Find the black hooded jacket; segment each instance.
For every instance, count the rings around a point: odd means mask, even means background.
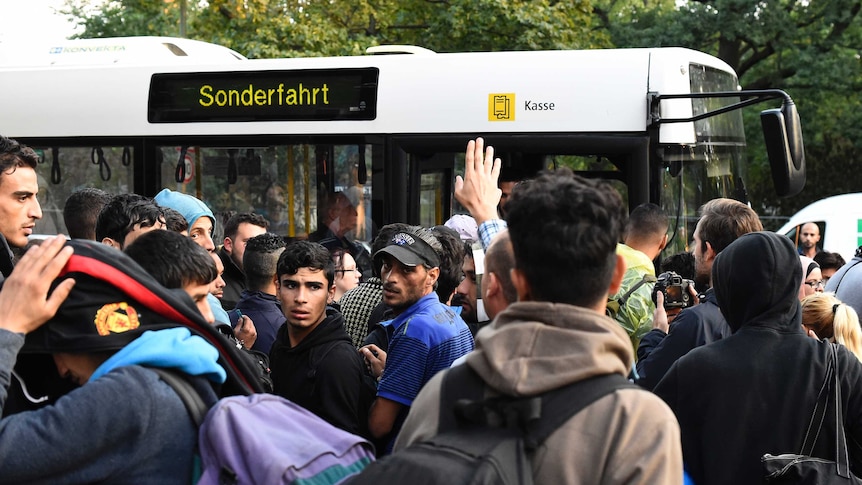
[[[366,374],[364,362],[358,353],[345,329],[341,313],[331,307],[327,307],[325,319],[295,347],[291,348],[288,333],[289,324],[281,325],[270,353],[270,365],[275,394],[282,396],[314,413],[335,426],[352,433],[367,436],[368,411],[376,393],[375,381]]]
[[[804,435],[813,411],[819,390],[824,381],[829,355],[829,344],[808,337],[802,330],[798,292],[801,281],[801,268],[795,248],[788,238],[771,232],[758,232],[742,236],[719,254],[713,266],[712,279],[719,306],[734,333],[729,337],[693,350],[674,364],[655,390],[674,411],[680,423],[684,461],[691,477],[698,485],[723,484],[760,484],[764,475],[760,459],[765,454],[800,453]],[[845,348],[838,351],[845,423],[852,468],[858,475],[862,470],[862,381],[862,364]],[[835,460],[834,429],[824,429],[816,443],[813,456]]]
[[[246,289],[245,276],[243,272],[234,262],[223,247],[217,253],[222,262],[224,269],[222,277],[226,285],[223,290],[223,295],[221,299],[222,308],[226,311],[230,311],[234,309],[242,296],[242,292]]]

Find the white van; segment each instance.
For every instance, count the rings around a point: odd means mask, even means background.
[[[799,246],[799,238],[801,226],[808,222],[814,222],[819,225],[821,234],[819,248],[827,251],[840,253],[847,262],[853,257],[856,250],[862,243],[862,193],[853,193],[829,197],[815,202],[807,206],[798,212],[777,232],[786,235]]]

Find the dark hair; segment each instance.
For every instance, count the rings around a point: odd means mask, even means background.
[[[287,244],[281,236],[269,232],[250,238],[247,242],[243,258],[243,263],[246,285],[250,291],[259,291],[265,288],[272,282],[276,272],[279,256]]]
[[[720,198],[708,201],[701,208],[701,217],[698,223],[699,237],[702,243],[702,251],[706,251],[706,243],[708,242],[717,255],[739,237],[747,233],[763,231],[763,227],[757,215],[748,205],[732,199]]]
[[[652,203],[645,203],[639,205],[631,211],[626,225],[625,234],[625,238],[632,238],[635,240],[652,237],[656,235],[660,236],[666,234],[668,229],[669,224],[667,216],[663,209],[657,205]]]
[[[472,246],[474,241],[467,239],[469,240],[462,240],[463,247],[464,253],[464,259],[468,258],[472,261],[474,259],[473,250]]]
[[[694,280],[696,275],[695,264],[695,256],[690,252],[685,251],[669,256],[662,260],[660,266],[661,273],[671,271],[676,273],[686,279]]]
[[[96,240],[95,226],[100,212],[112,199],[112,195],[98,188],[88,187],[74,192],[66,199],[63,211],[64,222],[70,238]]]
[[[284,275],[293,275],[297,273],[300,268],[308,268],[312,270],[323,270],[328,282],[328,287],[332,287],[334,280],[334,265],[329,252],[325,247],[317,243],[308,241],[295,241],[288,244],[278,258],[277,269],[276,273],[279,279]]]
[[[35,169],[38,163],[39,158],[33,149],[25,145],[20,144],[16,140],[0,135],[0,175],[13,172],[18,167],[27,167]]]
[[[508,231],[504,231],[495,237],[485,254],[484,262],[486,275],[492,273],[496,274],[501,286],[504,299],[511,304],[517,301],[517,291],[512,282],[510,271],[515,265],[514,257],[510,238]]]
[[[114,196],[104,207],[99,214],[95,228],[95,236],[97,241],[101,241],[107,237],[112,239],[122,246],[125,238],[137,223],[145,227],[155,225],[157,221],[165,222],[164,210],[155,203],[153,199],[136,194],[120,194]]]
[[[439,241],[440,249],[434,248],[440,259],[440,272],[435,289],[441,302],[447,302],[464,277],[462,267],[465,255],[465,249],[458,233],[454,230],[445,226],[436,226],[430,229],[431,234]]]
[[[835,252],[821,251],[816,253],[813,259],[817,262],[821,269],[838,269],[845,265],[846,263],[842,256],[838,253]]]
[[[239,226],[244,223],[248,223],[265,229],[266,231],[269,227],[269,223],[265,217],[259,214],[251,212],[234,213],[226,222],[224,228],[224,237],[233,240],[236,236]]]
[[[186,235],[189,228],[188,222],[182,214],[178,211],[169,207],[162,207],[163,211],[164,211],[166,230]]]
[[[507,220],[517,268],[522,271],[530,287],[533,299],[588,307],[606,299],[610,282],[616,263],[616,246],[620,238],[626,218],[624,204],[618,192],[607,182],[596,179],[587,179],[577,175],[567,168],[561,168],[555,171],[543,171],[536,179],[518,185],[507,204]]]
[[[327,248],[330,252],[330,256],[333,262],[335,271],[343,270],[344,266],[344,254],[350,254],[348,250],[344,248],[338,248]]]
[[[143,234],[135,240],[123,251],[140,265],[161,284],[167,288],[181,288],[190,284],[200,285],[212,283],[218,276],[216,266],[211,254],[191,239],[176,232],[163,230],[154,230]]]
[[[404,223],[392,223],[384,226],[379,230],[376,237],[372,243],[371,248],[371,255],[374,256],[378,251],[386,246],[395,234],[406,231],[411,226]],[[375,276],[380,277],[380,266],[375,263],[380,259],[374,257],[372,267],[372,272]]]

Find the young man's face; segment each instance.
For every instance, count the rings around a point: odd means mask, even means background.
[[[35,170],[29,167],[17,167],[0,175],[0,231],[11,246],[24,247],[28,241],[28,236],[32,233],[36,221],[42,217],[41,207],[36,197],[38,190],[38,182]]]
[[[90,354],[77,354],[71,353],[57,352],[52,355],[60,377],[70,380],[81,386],[87,383],[92,375],[103,361],[96,358]]]
[[[464,278],[456,289],[456,296],[458,304],[462,307],[462,311],[461,315],[464,320],[471,323],[478,323],[477,307],[477,282],[474,259],[471,257],[465,257],[462,267]]]
[[[218,255],[214,253],[210,253],[215,263],[217,271],[217,276],[215,280],[211,283],[209,289],[211,294],[220,299],[223,297],[224,288],[226,284],[222,276],[224,270],[224,266],[221,259]]]
[[[215,318],[211,308],[207,300],[210,291],[210,283],[205,284],[189,283],[183,286],[183,290],[191,297],[200,312],[207,322],[211,324],[215,322]]]
[[[501,197],[499,205],[501,215],[505,214],[505,206],[509,199],[512,191],[517,182],[513,181],[504,181],[499,183],[499,187],[501,190]]]
[[[248,240],[254,237],[265,233],[267,229],[250,223],[244,222],[238,225],[236,235],[232,238],[225,238],[224,242],[224,246],[231,259],[238,268],[242,270],[243,268],[242,260]]]
[[[423,265],[411,266],[405,265],[390,255],[384,253],[381,271],[381,278],[384,286],[383,301],[397,313],[401,313],[422,298],[433,291],[433,286],[439,275],[439,268],[426,269]]]
[[[195,242],[209,252],[214,251],[215,247],[214,243],[212,239],[213,223],[211,219],[207,216],[200,216],[195,222],[193,226],[189,228],[189,237]]]
[[[277,297],[292,333],[301,336],[307,335],[323,321],[326,315],[326,307],[328,299],[334,295],[335,287],[329,285],[324,271],[307,268],[299,268],[296,274],[283,274],[278,276],[277,283]]]

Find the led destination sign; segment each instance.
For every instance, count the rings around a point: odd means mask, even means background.
[[[152,123],[265,121],[372,120],[376,118],[378,68],[351,68],[340,69],[182,73],[156,74],[152,76],[148,104],[148,120]]]

